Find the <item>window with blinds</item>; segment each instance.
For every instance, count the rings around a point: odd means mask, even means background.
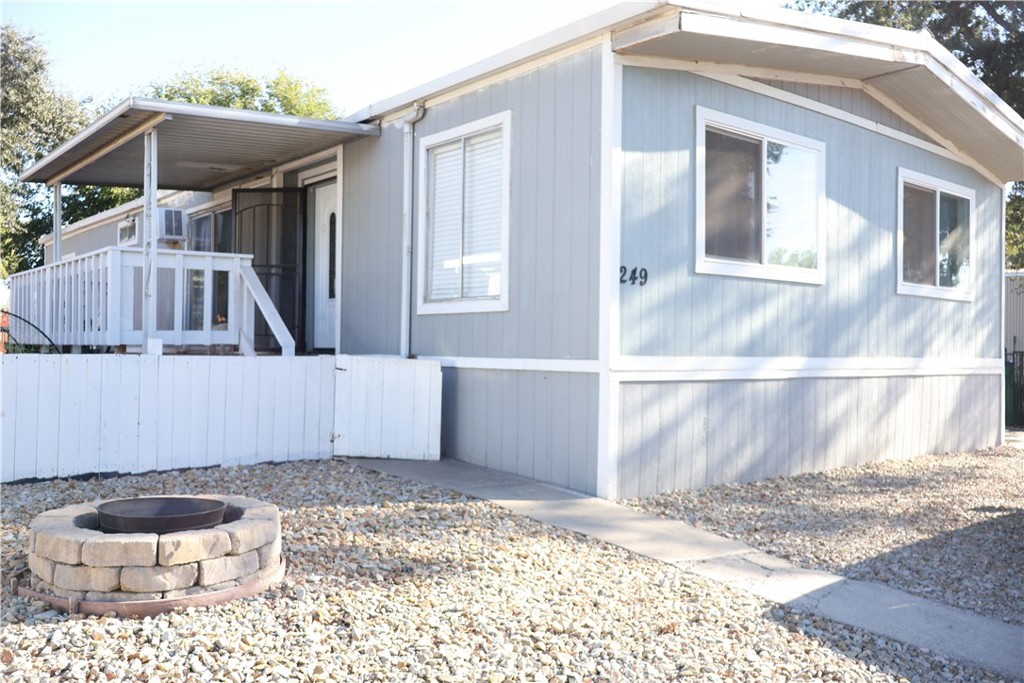
[[[507,255],[509,164],[508,159],[509,117],[508,112],[423,139],[421,159],[425,202],[421,202],[421,271],[422,295],[419,301],[420,313],[473,312],[507,310]]]

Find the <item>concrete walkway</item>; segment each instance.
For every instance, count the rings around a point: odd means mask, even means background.
[[[558,527],[590,536],[651,558],[675,565],[688,572],[718,581],[759,596],[959,660],[1014,679],[1024,678],[1024,628],[923,599],[878,583],[853,580],[825,572],[799,568],[741,543],[695,528],[683,522],[654,517],[608,501],[572,492],[525,478],[453,460],[430,462],[366,459],[351,460],[372,470],[435,485],[493,502],[516,513]]]

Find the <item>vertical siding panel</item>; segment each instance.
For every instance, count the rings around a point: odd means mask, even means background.
[[[656,485],[648,491],[651,493],[662,490],[672,485],[676,478],[676,421],[679,417],[677,405],[677,387],[672,385],[656,385],[656,436],[657,440],[655,444],[657,461]]]
[[[211,464],[208,447],[209,425],[209,406],[211,395],[211,385],[210,356],[190,358],[188,395],[183,410],[188,419],[188,425],[184,432],[188,435],[187,444],[187,458],[191,467],[204,467]]]
[[[140,457],[140,408],[141,356],[116,355],[121,372],[120,391],[116,404],[116,414],[112,417],[118,423],[118,445],[120,472],[141,472],[142,463]]]
[[[157,421],[156,438],[157,442],[156,463],[155,470],[168,470],[179,466],[175,461],[173,455],[174,419],[173,411],[175,403],[175,359],[167,356],[156,356],[155,360],[157,364],[158,380],[158,388],[155,396],[150,399],[157,405]],[[142,392],[147,393],[146,388],[142,386]]]
[[[239,357],[225,358],[224,390],[223,437],[223,457],[225,466],[237,466],[243,463],[242,456],[246,432],[253,432],[256,428],[255,424],[246,420],[243,408],[245,397],[244,359]]]
[[[154,470],[158,467],[160,446],[159,435],[159,392],[162,388],[161,383],[159,358],[154,356],[140,356],[138,360],[139,371],[137,384],[133,388],[133,395],[137,398],[138,408],[138,472],[146,472]]]
[[[18,421],[14,427],[14,453],[19,454],[15,460],[14,479],[34,477],[37,471],[39,424],[40,410],[49,392],[40,384],[39,356],[32,354],[18,354],[14,356],[19,366],[18,372],[14,373],[16,381],[15,399],[20,405],[17,415]]]
[[[0,461],[2,465],[1,473],[4,482],[15,480],[16,460],[20,455],[15,447],[15,427],[18,423],[17,376],[17,365],[12,355],[2,354],[0,358]],[[52,428],[58,427],[54,424]]]
[[[272,367],[264,361],[268,359],[252,358],[255,387],[256,404],[254,413],[256,438],[253,447],[254,456],[253,462],[267,462],[273,458],[273,447],[275,412],[278,402],[275,393],[275,378]]]
[[[305,406],[305,369],[311,366],[316,367],[318,356],[311,357],[289,358],[285,361],[288,367],[284,370],[289,379],[287,390],[289,413],[285,436],[286,444],[283,449],[278,455],[279,460],[294,460],[301,459],[304,454],[304,417],[307,412],[315,412],[315,406]]]
[[[80,443],[78,448],[80,461],[79,471],[83,473],[100,472],[100,437],[101,417],[100,404],[95,398],[100,395],[102,383],[102,373],[101,358],[97,356],[82,356],[83,373],[80,377],[81,383],[79,390],[81,395],[79,406],[80,415],[79,432]]]
[[[209,359],[208,372],[208,383],[207,428],[205,448],[207,465],[228,465],[228,460],[225,445],[225,437],[227,417],[227,404],[229,395],[227,387],[227,379],[229,358],[213,357]]]
[[[301,457],[309,458],[321,456],[321,421],[325,406],[321,405],[322,383],[327,382],[333,383],[333,357],[316,357],[312,362],[304,363],[299,374],[301,378],[301,398],[302,412],[295,421],[296,425],[301,424],[301,431],[298,435],[297,449]],[[324,358],[332,361],[330,365],[325,365]]]
[[[494,469],[501,469],[506,446],[503,440],[503,421],[507,419],[505,403],[511,381],[507,373],[495,372],[489,374],[487,389],[487,409],[481,420],[486,425],[485,442],[487,466]]]
[[[550,481],[561,486],[568,486],[570,475],[570,451],[571,445],[569,436],[571,427],[570,416],[570,405],[573,398],[569,390],[569,375],[562,373],[553,373],[549,376],[550,388],[550,413],[552,417],[551,432],[551,459],[552,463]]]
[[[123,463],[120,454],[120,429],[118,404],[125,399],[121,373],[122,357],[113,355],[97,356],[101,381],[100,390],[98,396],[100,409],[99,424],[99,451],[98,472],[134,472],[134,468]]]
[[[550,375],[546,373],[535,373],[533,406],[534,414],[534,450],[533,477],[545,481],[550,481],[552,468],[551,435],[553,425],[552,421],[550,395],[551,387]]]
[[[172,469],[192,466],[190,451],[190,436],[193,426],[191,422],[191,396],[195,380],[194,366],[190,357],[164,357],[172,374],[173,399],[169,407],[171,418],[171,432],[168,436]]]
[[[619,498],[632,498],[639,495],[640,474],[642,470],[642,461],[641,452],[643,435],[641,417],[635,407],[643,405],[640,385],[626,383],[621,385],[619,409],[621,413],[619,481]]]
[[[319,376],[320,398],[316,406],[319,411],[317,447],[314,453],[320,458],[331,458],[334,453],[336,402],[341,401],[342,397],[337,393],[335,377],[339,374],[336,368],[336,358],[332,356],[323,356],[316,371]]]
[[[501,407],[501,414],[502,418],[499,423],[501,448],[499,469],[508,472],[519,472],[518,461],[521,435],[529,433],[523,430],[522,422],[524,415],[522,409],[523,399],[522,395],[525,373],[517,373],[510,376],[506,376],[503,383],[503,393]]]
[[[60,390],[60,367],[59,357],[54,355],[40,355],[39,360],[39,370],[38,391],[41,398],[38,407],[39,433],[36,449],[37,475],[32,475],[43,478],[57,477],[58,465],[58,452],[59,444],[57,426],[53,413],[54,407],[59,406]],[[9,457],[5,451],[4,460]],[[4,403],[4,411],[9,404]]]
[[[291,423],[291,415],[290,396],[291,378],[289,372],[289,359],[283,358],[268,358],[266,370],[272,375],[273,395],[272,399],[276,402],[273,413],[272,450],[270,454],[270,459],[275,462],[288,460],[289,434]]]

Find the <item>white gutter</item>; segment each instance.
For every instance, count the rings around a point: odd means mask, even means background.
[[[413,224],[414,198],[413,186],[415,174],[414,163],[414,150],[415,124],[423,118],[426,109],[419,103],[414,103],[412,110],[403,119],[404,138],[403,159],[403,179],[402,270],[400,338],[399,357],[408,358],[411,350],[412,279]]]

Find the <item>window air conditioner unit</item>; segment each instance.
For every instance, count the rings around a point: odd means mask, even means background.
[[[187,217],[183,209],[158,208],[157,213],[157,234],[159,240],[170,241],[175,241],[184,240],[186,235]]]

